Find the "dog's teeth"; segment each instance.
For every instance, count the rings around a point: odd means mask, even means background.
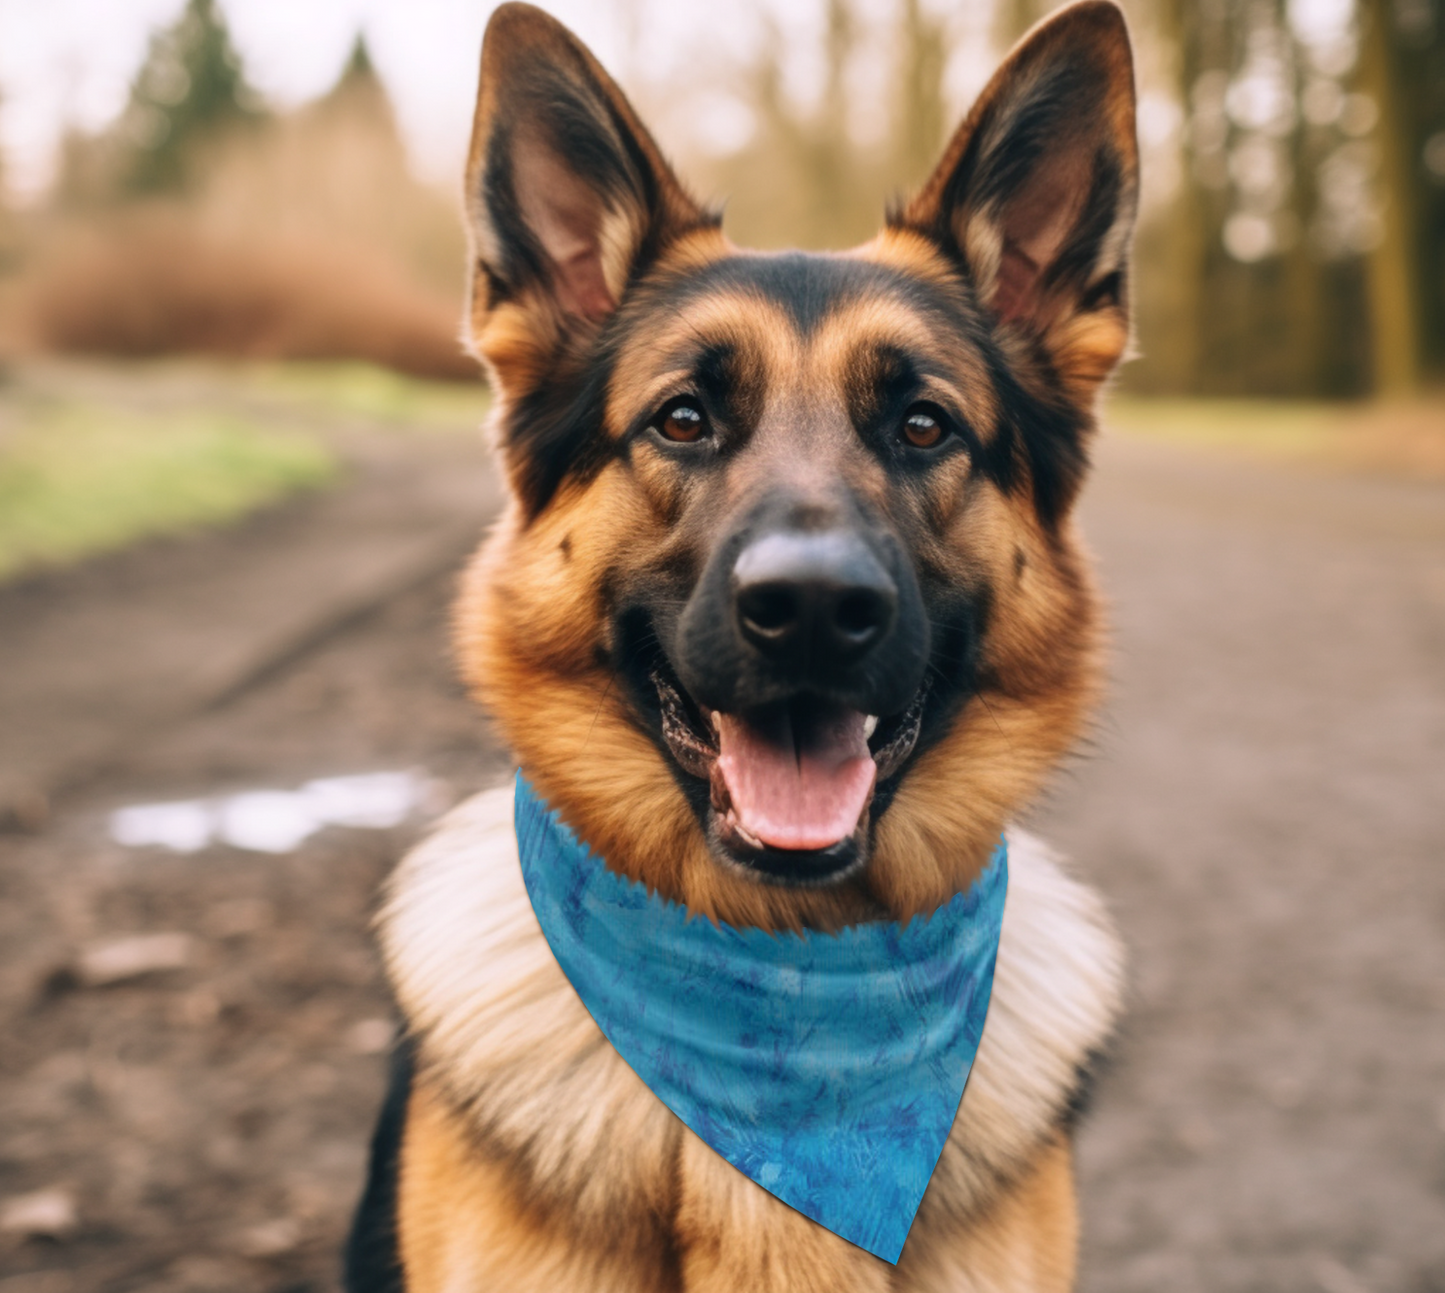
[[[710,710],[708,713],[710,722],[715,731],[721,731],[721,717],[719,712]]]
[[[863,733],[865,740],[871,738],[878,726],[879,718],[877,715],[866,715],[863,727]]]

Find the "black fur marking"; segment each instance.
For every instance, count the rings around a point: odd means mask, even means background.
[[[1022,94],[997,102],[972,135],[963,156],[945,183],[934,227],[920,230],[962,260],[962,249],[956,240],[955,217],[961,210],[1006,206],[1008,200],[1019,193],[1048,157],[1068,148],[1083,132],[1082,124],[1101,118],[1107,84],[1097,68],[1086,62],[1061,59],[1028,82]]]
[[[1003,458],[1005,448],[1021,447],[1031,474],[1035,507],[1046,532],[1054,531],[1073,501],[1089,465],[1086,436],[1091,424],[1088,416],[1065,402],[1051,403],[1030,394],[1001,361],[993,365],[992,377],[1001,398],[1002,423],[989,451],[989,473],[1005,490],[1013,488],[1014,469]]]
[[[1090,312],[1106,309],[1123,307],[1125,301],[1125,286],[1123,271],[1114,271],[1102,278],[1080,301],[1081,311]]]
[[[730,344],[707,347],[696,365],[696,374],[701,394],[720,410],[737,440],[742,441],[749,437],[762,417],[767,394],[765,375],[757,364]]]
[[[397,1198],[402,1138],[414,1070],[414,1057],[412,1043],[404,1037],[394,1049],[389,1087],[371,1143],[369,1174],[344,1251],[343,1286],[347,1293],[405,1293],[404,1275],[400,1261],[397,1231]]]
[[[482,304],[484,309],[489,312],[507,298],[508,290],[506,285],[484,260],[478,259],[476,267],[478,281],[484,289]]]
[[[844,396],[851,420],[865,439],[884,455],[885,462],[896,458],[896,432],[909,405],[921,397],[922,379],[915,358],[900,347],[885,344],[856,356],[845,377]]]
[[[1092,1050],[1076,1068],[1073,1083],[1059,1121],[1062,1128],[1071,1134],[1075,1133],[1092,1108],[1099,1084],[1106,1077],[1114,1062],[1114,1047],[1107,1041],[1103,1047]]]
[[[571,475],[584,482],[593,478],[615,452],[603,432],[607,388],[615,361],[614,347],[604,341],[595,357],[585,364],[580,375],[557,374],[511,406],[501,435],[504,451],[529,518],[536,516],[549,501],[564,478]]]
[[[982,323],[967,307],[962,291],[954,292],[881,264],[816,253],[792,252],[769,255],[745,254],[719,259],[697,270],[661,281],[640,294],[639,309],[676,310],[712,290],[748,293],[781,307],[802,336],[810,335],[826,317],[844,305],[869,297],[891,298],[933,322],[958,334],[969,335],[981,331]]]
[[[905,769],[951,732],[958,715],[983,687],[979,660],[993,610],[993,591],[987,585],[965,595],[955,590],[947,601],[938,590],[924,590],[931,623],[931,646],[928,669],[928,697],[918,738]],[[879,811],[890,801],[892,791],[902,779],[893,778],[887,799]]]
[[[845,396],[855,425],[865,427],[893,413],[913,397],[920,385],[920,378],[913,358],[900,347],[883,344],[857,357],[845,377]]]

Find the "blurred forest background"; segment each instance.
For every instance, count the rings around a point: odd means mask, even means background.
[[[1124,374],[1126,389],[1156,394],[1346,397],[1411,395],[1445,378],[1445,15],[1439,0],[1127,0],[1140,55],[1147,198],[1137,254],[1140,357]],[[360,39],[330,93],[292,112],[271,111],[249,85],[216,0],[191,0],[177,23],[155,34],[122,115],[99,135],[69,134],[49,193],[22,209],[8,201],[0,228],[0,299],[8,347],[132,356],[195,350],[255,357],[361,357],[424,376],[470,377],[454,342],[463,255],[456,194],[416,180],[382,84]],[[983,69],[1052,5],[1031,0],[936,8],[922,0],[825,0],[826,33],[815,93],[798,98],[785,31],[762,10],[765,38],[749,63],[718,57],[685,63],[685,83],[657,84],[640,65],[617,69],[698,187],[728,202],[728,227],[737,241],[762,246],[847,246],[875,230],[885,202],[923,178],[962,109],[960,62]],[[647,0],[631,0],[618,15],[635,29],[649,22]]]
[[[1135,275],[1138,357],[1125,368],[1109,416],[1116,427],[1343,460],[1356,467],[1445,475],[1445,0],[1127,0],[1138,53],[1145,185]],[[0,154],[0,360],[22,376],[66,355],[128,361],[194,355],[259,362],[358,361],[422,381],[477,382],[476,368],[456,340],[464,276],[459,183],[424,180],[361,34],[326,94],[282,109],[255,90],[229,31],[223,0],[188,0],[170,25],[154,31],[120,113],[99,129],[68,129],[44,191],[6,189]],[[752,0],[726,28],[752,34],[657,59],[662,0],[610,0],[614,70],[701,196],[726,202],[728,232],[744,246],[843,247],[871,236],[887,203],[921,181],[1004,50],[1053,6],[1046,1]],[[172,447],[132,418],[127,439],[94,408],[69,419],[13,397],[0,404],[0,575],[78,557],[139,535],[230,517],[329,476],[323,454],[246,427],[185,429]]]

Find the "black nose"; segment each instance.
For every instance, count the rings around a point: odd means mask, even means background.
[[[899,600],[895,582],[862,538],[846,529],[817,532],[775,531],[753,541],[740,553],[733,570],[732,583],[738,628],[746,641],[772,662],[813,668],[854,663],[887,638],[896,620]]]

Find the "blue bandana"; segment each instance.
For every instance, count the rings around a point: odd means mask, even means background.
[[[523,876],[538,922],[562,970],[608,1041],[661,1101],[717,1153],[763,1188],[831,1231],[890,1262],[896,1262],[956,1115],[987,1015],[1007,885],[1007,857],[1003,841],[974,886],[925,919],[854,926],[834,935],[781,933],[716,925],[610,871],[536,796],[519,771],[515,799],[515,827]]]

